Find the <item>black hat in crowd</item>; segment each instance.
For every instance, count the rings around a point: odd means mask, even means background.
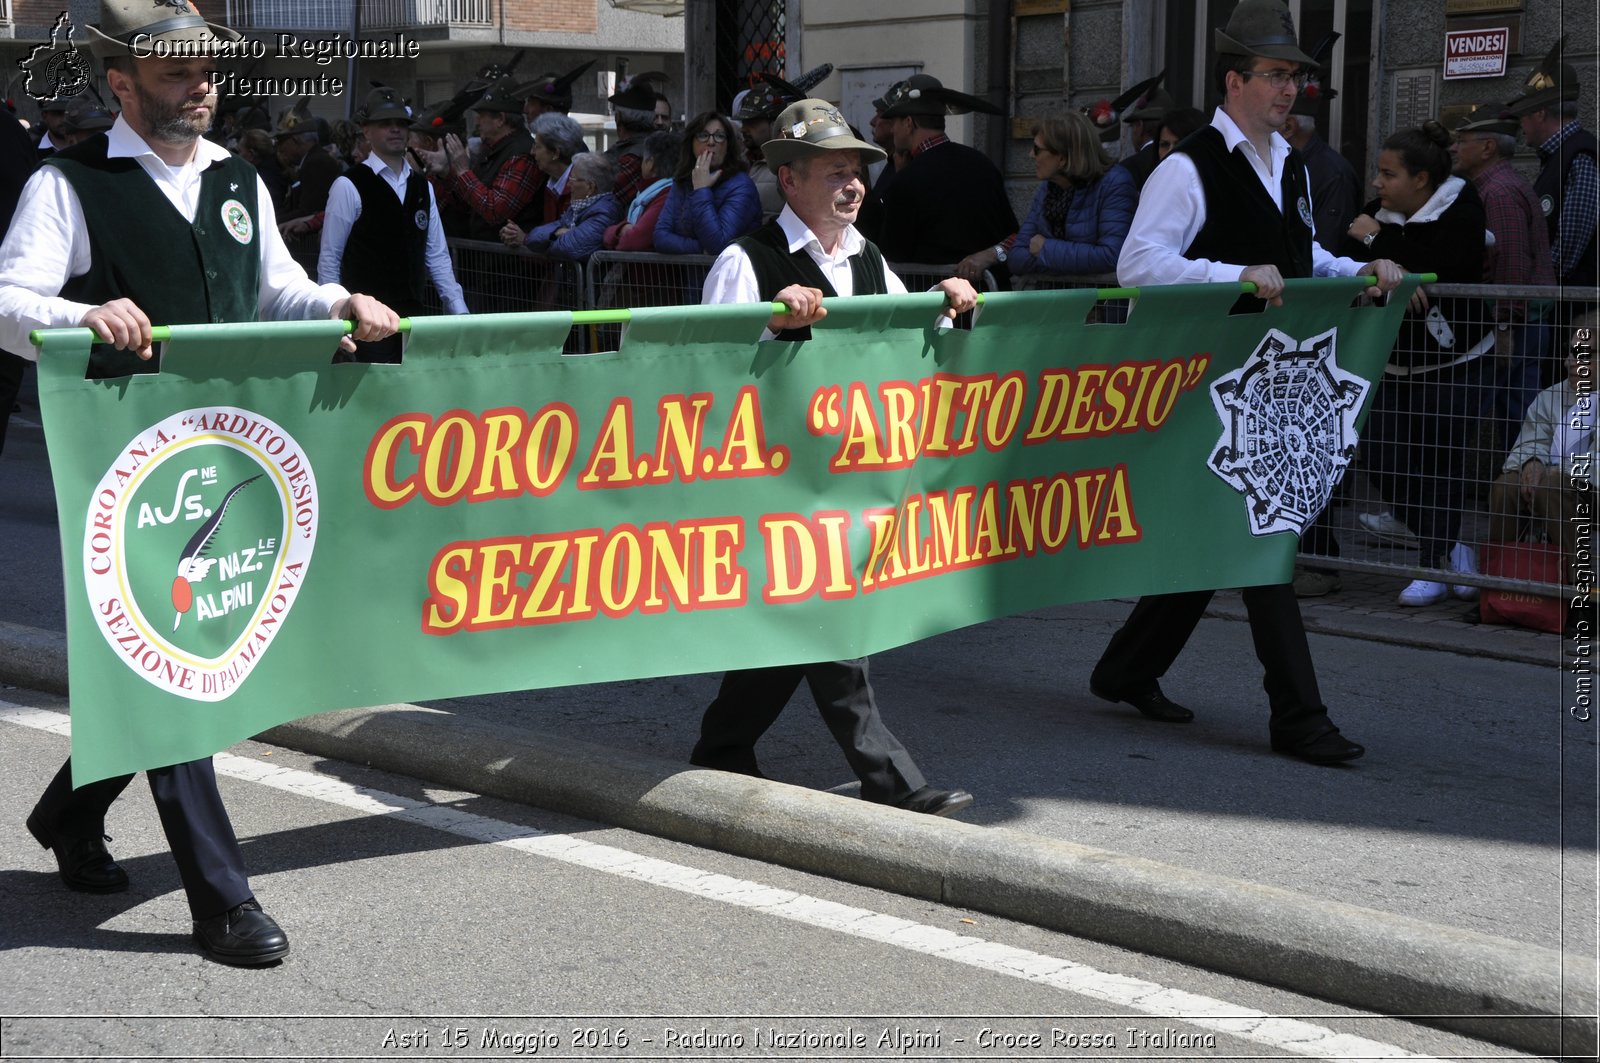
[[[792,83],[784,80],[775,74],[764,72],[760,75],[763,83],[751,87],[745,94],[733,118],[739,121],[763,120],[774,121],[785,106],[806,97],[809,92],[829,76],[834,69],[832,63],[825,63],[801,75]]]
[[[567,111],[571,109],[573,101],[572,86],[580,76],[594,66],[595,60],[590,60],[563,75],[547,74],[528,82],[518,85],[515,90],[516,97],[520,100],[534,99],[544,105]]]
[[[362,124],[393,119],[411,121],[414,117],[413,112],[397,91],[391,87],[375,82],[355,116],[357,121]]]
[[[80,101],[83,97],[75,96],[73,97],[59,97],[44,101],[39,104],[40,113],[56,112],[65,113],[71,111]]]
[[[1561,61],[1565,38],[1563,35],[1526,81],[1524,93],[1508,102],[1506,106],[1512,115],[1518,117],[1566,102],[1576,101],[1580,95],[1579,79],[1575,67]]]
[[[1310,53],[1318,67],[1309,73],[1307,84],[1300,91],[1290,109],[1291,114],[1312,117],[1316,116],[1322,103],[1330,102],[1338,96],[1338,91],[1326,84],[1326,77],[1331,71],[1329,64],[1333,47],[1342,35],[1336,31],[1331,33]]]
[[[1157,87],[1166,74],[1164,70],[1154,76],[1140,81],[1109,102],[1103,99],[1092,106],[1081,109],[1099,132],[1099,138],[1103,141],[1115,141],[1121,134],[1119,123],[1126,108],[1145,109],[1158,91]],[[1161,112],[1162,117],[1172,107],[1173,101],[1165,92],[1159,92],[1166,102]]]
[[[1003,110],[984,99],[944,87],[938,79],[930,75],[918,74],[894,85],[879,101],[884,105],[879,112],[885,117],[895,117],[925,115],[956,115],[974,112],[1002,115]]]
[[[98,132],[110,129],[115,121],[115,115],[102,104],[97,101],[85,100],[66,112],[64,127],[67,132]]]
[[[640,111],[653,111],[658,93],[652,83],[667,81],[667,76],[664,72],[650,71],[637,74],[628,79],[617,91],[607,98],[607,102],[614,106]]]
[[[500,78],[491,84],[474,103],[471,109],[481,112],[494,112],[520,115],[523,109],[521,98],[517,94],[518,84],[513,77],[508,75]]]
[[[277,127],[273,132],[274,139],[315,132],[319,147],[331,143],[331,129],[326,120],[311,113],[309,101],[309,96],[301,96],[292,107],[280,114]]]

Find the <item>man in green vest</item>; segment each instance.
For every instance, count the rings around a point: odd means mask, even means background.
[[[55,155],[30,178],[0,252],[0,347],[36,357],[29,330],[87,326],[104,341],[91,354],[90,376],[103,378],[153,371],[152,321],[174,324],[321,318],[354,320],[354,339],[376,341],[396,332],[398,319],[391,309],[371,297],[312,282],[283,246],[269,196],[253,168],[203,137],[215,113],[214,56],[239,34],[206,22],[183,0],[102,0],[100,25],[89,27],[92,47],[123,110],[109,131]],[[189,902],[197,944],[213,959],[238,966],[275,962],[288,952],[287,936],[257,902],[245,873],[241,850],[219,794],[212,761],[207,759],[149,770],[146,774]],[[128,877],[104,846],[106,812],[132,776],[105,779],[73,789],[70,758],[57,774],[26,821],[31,834],[54,853],[63,883],[81,892],[110,893],[128,889]],[[166,44],[181,45],[186,59],[153,57]]]
[[[823,304],[827,297],[905,292],[905,286],[853,224],[865,196],[865,166],[884,158],[884,152],[855,138],[839,109],[820,99],[803,99],[784,109],[775,122],[776,138],[763,145],[763,155],[774,168],[786,203],[776,219],[726,248],[713,265],[704,287],[703,303],[782,302],[788,309],[770,319],[766,337],[801,338],[828,312]],[[803,678],[808,684],[819,711],[861,780],[863,798],[915,812],[947,817],[972,803],[970,792],[930,787],[904,747],[883,724],[868,677],[867,658],[729,672],[703,720],[701,736],[690,757],[694,765],[760,777],[753,746],[777,718]],[[953,316],[976,306],[976,292],[966,280],[950,279],[939,284],[950,302],[945,314]]]

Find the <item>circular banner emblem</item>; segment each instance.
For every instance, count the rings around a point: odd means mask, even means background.
[[[426,230],[428,226],[428,213],[424,210],[417,210],[414,216],[414,220],[416,227],[420,230]]]
[[[1306,197],[1302,196],[1297,199],[1297,208],[1300,219],[1308,228],[1314,228],[1314,221],[1309,202]]]
[[[319,511],[315,476],[302,447],[279,426],[256,413],[233,407],[210,407],[176,413],[130,440],[100,481],[91,500],[83,544],[84,577],[96,623],[119,659],[150,683],[174,695],[209,703],[228,699],[262,659],[286,619],[303,584],[316,539]]]
[[[239,200],[230,199],[221,206],[221,218],[228,232],[241,244],[249,244],[253,235],[253,222],[249,213]]]
[[[1540,207],[1543,214],[1547,217],[1551,216],[1555,209],[1555,200],[1553,195],[1547,193],[1540,197]]]

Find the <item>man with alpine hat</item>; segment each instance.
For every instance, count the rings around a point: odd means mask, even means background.
[[[414,115],[395,89],[379,84],[369,92],[357,116],[371,149],[365,160],[351,167],[335,181],[329,195],[318,262],[318,280],[375,294],[404,318],[426,314],[427,285],[430,277],[448,314],[468,313],[460,285],[455,279],[432,187],[409,163],[405,154]],[[374,343],[359,344],[353,361],[399,363],[402,345],[400,334]]]
[[[1173,97],[1158,85],[1165,75],[1164,70],[1146,83],[1145,92],[1136,98],[1134,106],[1122,118],[1122,124],[1129,126],[1130,141],[1134,148],[1133,152],[1118,162],[1133,176],[1136,188],[1141,189],[1160,159],[1156,141],[1165,115],[1176,107]]]
[[[645,139],[655,131],[655,109],[657,93],[645,77],[641,74],[608,98],[620,139],[604,152],[617,168],[613,190],[624,213],[635,197],[647,184],[642,173]]]
[[[1215,82],[1224,99],[1209,125],[1184,139],[1155,170],[1144,189],[1117,267],[1122,285],[1252,282],[1259,298],[1280,306],[1286,277],[1377,275],[1375,292],[1393,289],[1403,278],[1399,267],[1386,259],[1367,264],[1332,256],[1312,239],[1313,211],[1305,166],[1279,132],[1314,60],[1298,49],[1291,15],[1283,0],[1241,0],[1224,29],[1215,31]],[[1271,749],[1318,764],[1334,764],[1360,757],[1365,749],[1341,735],[1323,706],[1296,596],[1288,583],[1242,590],[1271,708]],[[1106,700],[1127,702],[1149,719],[1187,723],[1195,714],[1165,697],[1158,683],[1181,651],[1214,592],[1203,590],[1142,597],[1091,673],[1090,692]]]
[[[423,154],[431,178],[436,182],[440,207],[446,209],[446,218],[452,218],[448,206],[461,206],[466,231],[449,234],[497,242],[500,229],[523,212],[542,186],[543,177],[530,157],[533,143],[522,118],[523,102],[516,95],[517,83],[508,75],[495,81],[472,106],[481,147],[479,157],[474,162],[462,137],[451,132],[443,137],[442,150]]]
[[[30,329],[88,327],[102,340],[91,352],[89,374],[97,379],[153,371],[151,321],[170,324],[318,318],[353,319],[355,340],[378,340],[396,331],[395,313],[372,297],[312,283],[283,246],[269,199],[253,168],[202,136],[212,122],[216,99],[212,67],[202,50],[239,37],[232,30],[204,22],[183,0],[102,0],[99,26],[88,26],[92,48],[123,111],[109,131],[53,156],[29,181],[0,251],[0,347],[34,357]],[[287,936],[256,902],[209,757],[145,772],[194,918],[194,937],[209,957],[245,966],[273,962],[288,952]],[[106,811],[132,778],[130,774],[73,788],[70,757],[27,818],[28,831],[55,856],[61,879],[73,890],[105,894],[128,889],[128,877],[105,847]],[[185,43],[190,59],[136,56],[130,41]]]
[[[61,149],[65,144],[65,134],[64,127],[66,115],[82,97],[57,97],[40,103],[39,107],[42,127],[36,149],[40,160]]]
[[[770,319],[766,335],[783,339],[800,337],[826,314],[825,298],[905,292],[900,279],[885,265],[882,254],[852,225],[864,196],[865,166],[883,158],[884,152],[856,138],[836,106],[819,99],[803,99],[785,108],[776,119],[776,137],[763,145],[764,156],[776,169],[786,204],[776,219],[730,245],[713,264],[704,286],[703,303],[782,302],[788,309]],[[930,788],[903,746],[883,724],[869,679],[867,658],[727,672],[703,719],[701,735],[690,757],[692,765],[761,776],[753,748],[804,679],[825,722],[861,780],[863,799],[927,814],[948,816],[972,803],[970,793]],[[968,282],[950,278],[939,285],[949,299],[947,315],[965,311],[976,305],[976,293]]]
[[[915,74],[888,92],[882,116],[890,122],[897,152],[909,158],[880,196],[883,215],[877,233],[867,233],[892,261],[934,264],[956,263],[980,251],[991,265],[1005,262],[1007,244],[1019,228],[1000,170],[984,152],[949,140],[944,133],[946,116],[975,112],[1001,115],[1000,109],[982,99],[947,88],[931,75]]]
[[[1510,114],[1519,119],[1526,142],[1537,151],[1543,167],[1534,183],[1547,223],[1554,269],[1558,284],[1592,288],[1597,282],[1597,223],[1600,219],[1600,170],[1597,166],[1597,140],[1595,134],[1580,127],[1578,117],[1581,88],[1575,68],[1561,60],[1564,38],[1555,45],[1526,82],[1526,93],[1506,103]],[[1566,321],[1592,304],[1566,303],[1563,308]]]

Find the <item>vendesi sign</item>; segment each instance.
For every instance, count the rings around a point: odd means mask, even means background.
[[[1510,27],[1488,27],[1465,30],[1447,31],[1443,79],[1448,80],[1503,76],[1506,72],[1510,46]]]
[[[1282,307],[1235,314],[1236,285],[1145,289],[1123,322],[1104,322],[1094,290],[989,294],[971,331],[933,329],[940,294],[838,300],[807,342],[758,342],[767,305],[637,309],[618,352],[564,356],[570,313],[417,319],[400,365],[333,364],[338,322],[174,327],[157,373],[89,382],[87,329],[44,335],[39,389],[63,535],[76,782],[202,757],[289,719],[336,708],[859,656],[1004,615],[1077,600],[1286,580],[1302,528],[1324,507],[1356,444],[1356,428],[1393,343],[1410,285],[1380,307],[1352,305],[1353,280],[1291,281]]]

